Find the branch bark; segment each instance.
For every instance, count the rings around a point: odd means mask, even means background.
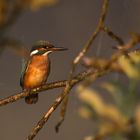
[[[80,74],[77,76],[76,77],[76,78],[72,80],[70,85],[67,84],[68,81],[64,81],[66,82],[65,85],[66,86],[64,92],[63,92],[58,96],[50,107],[48,111],[43,116],[33,129],[27,139],[28,140],[33,140],[33,139],[43,127],[50,117],[52,113],[53,113],[63,100],[70,92],[70,91],[74,85],[78,83],[83,80],[89,76],[93,75],[91,76],[95,77],[95,79],[100,77],[108,73],[109,72],[111,71],[108,70],[104,71],[104,70],[102,71],[97,71],[99,72],[95,71],[97,72],[92,71],[84,72]]]
[[[56,88],[62,87],[66,86],[67,80],[62,80],[64,81],[59,81],[51,83],[46,84],[41,86],[37,88],[32,90],[31,92],[30,90],[30,94],[36,94],[38,92],[40,95],[41,91],[43,91]],[[0,100],[0,106],[3,106],[7,104],[12,103],[16,101],[29,95],[29,92],[28,91],[24,91],[22,92],[21,92],[17,94],[4,98]],[[73,78],[71,82],[73,87],[75,85],[81,81],[89,75],[90,75],[94,72],[88,71],[84,71],[86,72],[82,72]]]

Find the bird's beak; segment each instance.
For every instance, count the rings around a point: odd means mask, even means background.
[[[69,50],[67,48],[59,47],[54,47],[50,49],[52,50],[50,51],[62,51]]]

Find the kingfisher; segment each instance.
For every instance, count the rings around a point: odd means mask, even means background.
[[[56,51],[62,51],[67,50],[66,48],[58,47],[56,47],[47,41],[38,41],[32,48],[30,52],[30,55],[28,59],[25,64],[21,74],[20,83],[20,85],[24,91],[29,91],[42,85],[46,83],[48,77],[50,72],[50,64],[49,54]],[[29,96],[25,97],[25,102],[28,104],[35,104],[38,100],[38,94],[30,94]]]

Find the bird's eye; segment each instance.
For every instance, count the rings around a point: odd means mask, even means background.
[[[48,47],[44,46],[42,47],[45,49]]]

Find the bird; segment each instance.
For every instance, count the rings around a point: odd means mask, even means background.
[[[41,40],[34,44],[31,49],[29,58],[28,59],[24,65],[24,67],[22,70],[20,80],[20,86],[21,86],[23,91],[29,91],[29,92],[33,89],[38,87],[46,83],[48,77],[50,72],[50,68],[51,62],[49,56],[50,53],[60,51],[64,51],[68,49],[66,48],[60,47],[56,47],[47,41],[45,41]],[[38,93],[34,94],[30,94],[26,97],[25,98],[25,102],[28,104],[33,104],[37,103],[38,99]]]

